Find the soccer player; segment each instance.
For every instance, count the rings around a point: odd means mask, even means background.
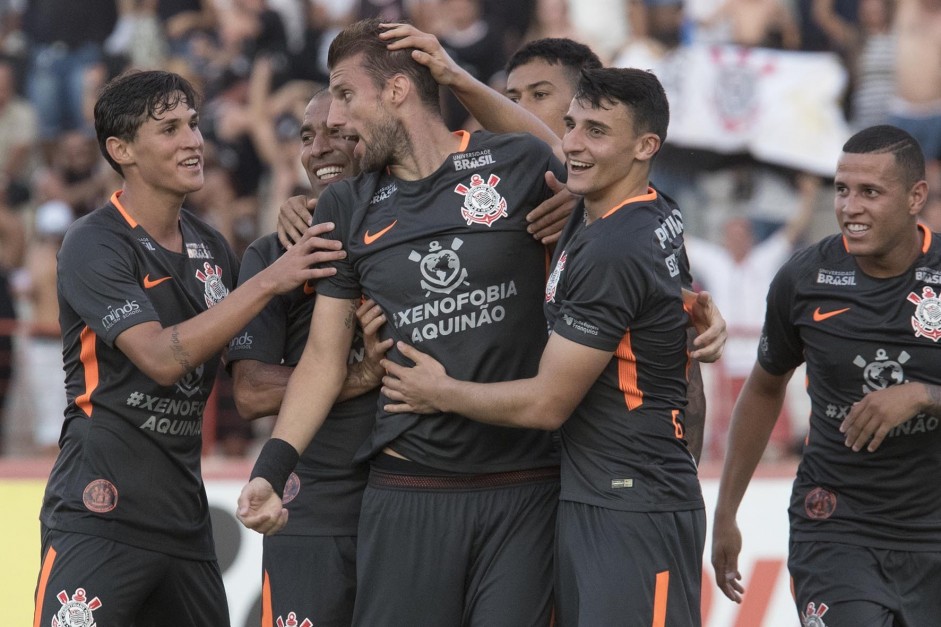
[[[278,619],[285,621],[293,611],[298,624],[308,620],[319,627],[350,627],[356,586],[355,549],[360,505],[369,467],[351,462],[355,451],[370,433],[375,419],[379,382],[383,372],[378,366],[378,354],[367,353],[363,336],[383,323],[385,318],[373,317],[373,326],[357,333],[348,360],[349,368],[344,387],[318,435],[301,456],[283,500],[289,513],[288,525],[277,534],[263,537],[263,627],[273,627]],[[277,414],[289,379],[306,343],[315,293],[312,285],[306,284],[271,300],[263,311],[229,344],[228,355],[234,379],[235,400],[241,416],[250,419]],[[331,98],[329,91],[321,90],[308,102],[301,127],[301,162],[310,181],[312,196],[317,199],[328,186],[360,173],[352,154],[357,139],[342,136],[326,124]],[[253,242],[243,256],[239,279],[240,285],[285,254],[275,232]],[[302,196],[288,200],[307,208],[307,199]],[[374,347],[381,354],[388,346],[387,342]]]
[[[562,487],[557,523],[555,592],[559,625],[700,625],[700,571],[706,519],[695,463],[684,441],[684,409],[686,405],[686,327],[678,255],[683,245],[682,224],[674,207],[649,186],[650,165],[665,138],[669,116],[665,92],[654,75],[637,69],[586,69],[565,119],[567,130],[562,142],[568,165],[567,188],[583,196],[583,204],[570,219],[557,246],[545,292],[545,311],[551,332],[534,377],[496,383],[476,383],[403,342],[396,348],[416,365],[410,368],[386,359],[383,394],[391,400],[387,412],[431,413],[430,421],[457,414],[488,424],[561,431]]]
[[[328,57],[333,98],[328,125],[361,138],[354,151],[366,175],[330,186],[319,199],[314,220],[337,222],[336,234],[349,255],[336,276],[320,281],[307,344],[288,385],[272,438],[264,447],[240,500],[238,515],[247,526],[269,534],[281,528],[286,514],[280,498],[290,471],[327,414],[342,385],[354,329],[354,315],[361,293],[374,299],[390,319],[385,331],[395,338],[416,342],[464,376],[488,382],[534,374],[545,338],[541,309],[546,263],[546,248],[527,232],[526,213],[551,194],[543,174],[549,169],[561,177],[563,168],[548,146],[528,134],[452,133],[445,126],[438,107],[438,86],[428,70],[403,51],[388,52],[377,20],[350,25],[332,42]],[[479,625],[515,627],[548,624],[550,616],[552,541],[558,494],[558,458],[550,432],[488,426],[450,415],[433,419],[381,412],[356,461],[371,459],[370,479],[363,497],[357,545],[357,594],[354,625]]]
[[[200,472],[202,415],[213,384],[220,350],[274,295],[334,272],[309,268],[312,264],[344,256],[332,242],[312,237],[324,228],[311,229],[290,253],[233,292],[238,262],[221,235],[181,208],[186,196],[203,185],[203,140],[198,127],[198,97],[191,85],[176,74],[155,71],[127,73],[106,84],[93,110],[99,145],[107,161],[125,180],[107,204],[71,225],[58,257],[58,286],[68,405],[60,439],[61,451],[49,479],[42,507],[42,566],[37,587],[35,624],[177,626],[229,625],[228,608],[213,545],[206,494]],[[315,243],[328,251],[312,253]]]
[[[941,471],[941,350],[937,347],[941,332],[941,241],[916,220],[928,197],[924,157],[916,140],[903,130],[885,125],[863,129],[846,142],[836,168],[834,208],[840,232],[798,253],[782,267],[769,288],[767,311],[756,363],[735,406],[714,521],[712,561],[718,586],[731,599],[740,603],[744,591],[737,563],[742,539],[734,518],[779,413],[788,381],[795,367],[805,362],[812,410],[810,428],[791,498],[789,567],[798,611],[803,625],[930,626],[941,618],[941,595],[936,594],[941,575],[941,507],[935,482]]]

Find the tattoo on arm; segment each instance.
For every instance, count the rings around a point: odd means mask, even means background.
[[[178,325],[175,325],[172,330],[171,335],[171,348],[172,354],[177,363],[183,368],[185,372],[190,372],[193,367],[190,361],[190,355],[183,346],[180,339]]]
[[[356,313],[358,301],[354,300],[348,301],[349,305],[346,317],[344,321],[344,325],[346,329],[355,328],[356,324]]]
[[[930,400],[930,405],[925,412],[935,416],[941,416],[941,386],[929,384],[925,384],[926,389]]]

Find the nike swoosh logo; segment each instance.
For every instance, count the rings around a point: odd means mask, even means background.
[[[166,281],[170,280],[173,276],[168,276],[153,280],[151,280],[148,273],[143,280],[143,285],[145,289],[149,289],[154,287]]]
[[[391,224],[374,234],[370,234],[368,230],[364,233],[364,242],[367,246],[373,243],[385,234],[397,224],[397,219],[391,223]]]
[[[309,281],[305,281],[303,285],[303,291],[305,295],[311,295],[315,294],[316,290],[315,286],[311,285]]]
[[[820,322],[841,314],[846,312],[850,310],[850,308],[846,308],[827,312],[821,312],[819,307],[813,312],[813,320],[816,322]]]

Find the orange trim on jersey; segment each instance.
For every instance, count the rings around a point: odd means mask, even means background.
[[[274,621],[272,607],[272,600],[269,575],[265,569],[263,576],[262,604],[261,627],[274,627]]]
[[[471,136],[471,133],[465,130],[459,130],[452,133],[455,135],[461,137],[461,143],[457,151],[458,152],[464,152],[467,148],[469,144]]]
[[[50,546],[43,561],[40,577],[37,587],[35,602],[34,619],[33,627],[40,627],[42,620],[42,609],[49,577],[56,557],[56,552],[54,548]]]
[[[665,627],[666,623],[667,602],[668,598],[669,571],[664,571],[656,573],[656,581],[654,595],[653,616],[652,627]]]
[[[637,368],[636,359],[631,346],[630,330],[628,329],[618,346],[615,352],[618,362],[618,387],[624,393],[625,403],[629,410],[635,410],[643,404],[643,393],[638,386]]]
[[[76,399],[76,405],[91,419],[93,407],[91,401],[91,394],[97,387],[99,383],[99,373],[96,352],[96,342],[97,336],[87,325],[80,334],[80,360],[84,368],[85,380],[85,392]]]
[[[928,252],[931,244],[932,238],[932,232],[924,224],[918,223],[918,228],[922,231],[923,237],[923,243],[921,251],[924,254]]]
[[[651,187],[647,187],[649,193],[627,199],[622,202],[601,216],[603,219],[609,216],[628,204],[636,202],[642,202],[655,200],[657,197],[657,193],[655,189]]]
[[[112,195],[110,200],[128,223],[131,228],[136,228],[138,224],[129,214],[123,204],[119,201],[119,197],[123,194],[123,190],[117,190]]]

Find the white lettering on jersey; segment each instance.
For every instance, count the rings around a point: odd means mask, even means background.
[[[103,316],[101,320],[103,327],[107,330],[119,322],[131,317],[141,312],[140,307],[136,301],[126,300],[124,304],[120,306],[108,306],[108,313]]]
[[[684,232],[684,226],[681,212],[677,209],[673,209],[670,216],[666,217],[661,223],[661,226],[655,229],[655,236],[662,250],[666,250],[669,243]]]
[[[836,286],[856,286],[855,275],[855,271],[840,271],[823,269],[819,269],[816,280],[817,284]]]

